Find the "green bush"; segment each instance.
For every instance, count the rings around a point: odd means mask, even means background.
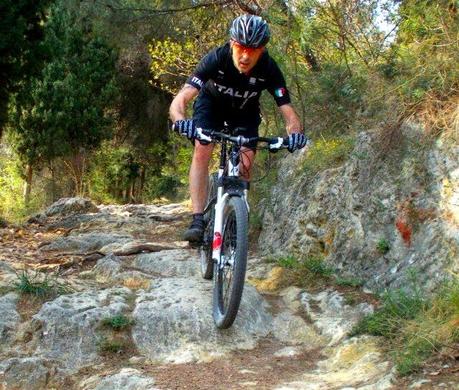
[[[19,165],[19,161],[15,155],[9,151],[2,151],[0,148],[0,216],[3,216],[6,220],[17,223],[21,222],[30,214],[39,210],[45,204],[44,196],[44,192],[43,188],[32,186],[32,196],[28,205],[25,204],[23,192],[25,182]]]
[[[382,254],[386,254],[390,249],[390,245],[389,243],[386,239],[382,238],[377,242],[376,247],[377,251]]]
[[[353,335],[365,333],[378,336],[395,337],[399,331],[401,325],[404,321],[413,319],[422,310],[426,308],[427,303],[426,299],[418,294],[399,289],[400,290],[389,291],[382,295],[382,307],[374,313],[363,318],[356,326],[351,333]]]
[[[134,321],[130,318],[122,314],[118,314],[111,317],[104,318],[102,321],[102,325],[108,327],[109,327],[117,331],[126,329],[133,325]]]
[[[409,286],[410,290],[394,290],[383,294],[381,307],[374,313],[363,318],[352,330],[351,335],[366,333],[385,337],[387,341],[387,346],[396,364],[397,370],[400,375],[407,375],[419,369],[432,354],[440,353],[441,349],[451,347],[459,341],[459,280],[455,277],[454,279],[443,283],[437,290],[434,296],[430,297],[423,293],[416,281],[412,280]]]
[[[167,175],[163,175],[158,177],[152,177],[147,183],[145,193],[145,197],[151,200],[160,198],[165,197],[170,199],[174,199],[177,197],[182,186],[182,184],[178,176],[173,175],[169,176]]]
[[[58,282],[52,277],[47,274],[44,275],[37,272],[33,275],[24,270],[21,274],[17,275],[18,279],[13,285],[13,288],[21,294],[30,295],[45,299],[46,298],[50,298],[71,292],[70,288]]]
[[[363,286],[364,282],[363,280],[356,278],[343,278],[338,276],[335,280],[336,285],[346,287],[358,288]]]
[[[304,259],[299,259],[293,256],[290,255],[276,259],[276,263],[287,270],[287,274],[291,284],[297,285],[301,287],[317,287],[318,285],[330,282],[330,278],[334,272],[332,268],[327,266],[322,258],[318,257],[308,257]]]

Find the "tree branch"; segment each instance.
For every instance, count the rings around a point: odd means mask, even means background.
[[[228,5],[234,2],[234,0],[218,0],[186,7],[165,9],[159,9],[137,8],[117,8],[110,4],[103,2],[99,2],[104,6],[115,12],[141,12],[149,16],[158,16],[175,13],[184,12],[197,9],[221,5]]]

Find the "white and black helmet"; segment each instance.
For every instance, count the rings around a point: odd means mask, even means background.
[[[270,31],[267,22],[259,16],[246,14],[236,18],[232,23],[230,30],[230,35],[233,40],[247,47],[256,48],[266,45],[270,37]]]

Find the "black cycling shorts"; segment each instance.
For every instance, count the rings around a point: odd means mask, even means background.
[[[258,128],[261,122],[261,120],[259,112],[240,112],[240,110],[235,110],[219,106],[215,100],[201,93],[195,101],[193,105],[193,119],[197,127],[205,129],[210,129],[219,131],[223,129],[226,122],[230,128],[242,128],[245,129],[233,135],[242,135],[246,137],[258,137]],[[253,150],[256,150],[256,143],[251,143],[251,144],[245,146]]]

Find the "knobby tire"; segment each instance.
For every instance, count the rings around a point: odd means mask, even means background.
[[[215,324],[218,328],[223,329],[229,328],[233,323],[237,314],[241,300],[244,286],[247,259],[248,243],[248,212],[245,202],[241,197],[233,196],[229,200],[225,208],[222,236],[222,252],[226,265],[220,270],[218,263],[214,263],[213,314]],[[227,260],[233,260],[231,267],[227,262]]]

